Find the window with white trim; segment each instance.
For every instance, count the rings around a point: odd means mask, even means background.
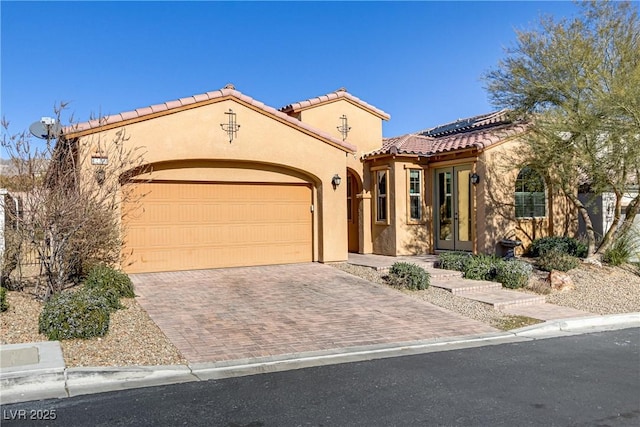
[[[422,178],[423,174],[421,169],[409,169],[409,183],[408,187],[409,203],[409,219],[415,221],[422,221],[422,199],[421,195],[422,191]]]
[[[546,217],[546,189],[544,179],[539,173],[528,167],[524,167],[519,173],[516,181],[515,190],[515,213],[517,218],[525,218]]]
[[[388,190],[388,170],[377,170],[376,173],[376,222],[387,222]]]

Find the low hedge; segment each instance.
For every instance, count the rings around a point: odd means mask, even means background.
[[[47,336],[48,340],[58,340],[78,338],[82,339],[103,336],[108,332],[111,308],[103,292],[97,290],[84,288],[74,292],[61,292],[50,298],[44,306],[39,317],[39,332]]]
[[[90,289],[98,289],[109,290],[115,293],[118,297],[132,298],[135,296],[133,284],[128,276],[122,272],[105,265],[97,265],[90,270],[84,282],[85,286]]]
[[[459,271],[463,272],[463,277],[472,280],[483,280],[500,282],[504,287],[511,288],[519,288],[525,286],[529,280],[533,271],[533,267],[529,264],[525,262],[517,260],[504,260],[493,255],[480,254],[475,256],[465,252],[444,252],[439,255],[439,264],[440,268]]]
[[[428,288],[430,284],[430,277],[429,273],[417,265],[404,262],[396,262],[391,267],[389,271],[389,281],[391,285],[412,290],[423,290]]]
[[[7,290],[3,287],[0,287],[0,312],[2,312],[7,311],[9,307],[9,303],[7,301],[6,294]]]
[[[539,257],[550,251],[554,251],[564,253],[571,256],[583,258],[587,256],[588,248],[586,244],[574,238],[557,236],[550,236],[537,239],[533,241],[529,250],[529,254],[534,257]]]
[[[465,265],[472,257],[469,253],[465,252],[443,252],[438,255],[439,263],[439,268],[443,269],[459,271],[464,271]]]
[[[533,266],[525,262],[517,260],[501,260],[501,262],[497,264],[495,280],[501,283],[504,287],[514,289],[521,288],[527,285],[532,274],[533,270]]]
[[[538,267],[542,270],[547,271],[557,270],[565,272],[577,267],[580,265],[580,259],[566,253],[554,250],[552,250],[542,254],[538,259],[537,262]]]
[[[464,274],[464,278],[474,280],[479,280],[494,281],[497,272],[498,264],[503,260],[493,255],[478,254],[480,255],[473,256],[465,263],[463,272]]]

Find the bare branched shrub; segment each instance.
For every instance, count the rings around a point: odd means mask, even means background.
[[[3,121],[2,146],[10,156],[15,182],[19,183],[20,212],[13,214],[14,236],[6,253],[24,255],[27,248],[32,248],[37,255],[45,288],[43,293],[45,298],[77,283],[91,266],[101,263],[108,264],[119,264],[121,251],[121,205],[126,202],[130,205],[135,205],[131,191],[131,185],[123,186],[129,170],[144,170],[142,149],[127,147],[128,136],[124,128],[109,134],[109,140],[103,140],[105,133],[97,133],[81,138],[67,136],[75,134],[73,125],[65,128],[42,148],[36,146],[26,132],[10,135],[7,122]],[[5,261],[3,269],[3,280],[7,280],[14,264]],[[55,112],[59,119],[61,109]],[[102,159],[92,162],[92,157]]]

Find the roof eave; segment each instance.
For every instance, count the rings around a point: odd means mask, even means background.
[[[295,128],[308,135],[351,154],[357,152],[357,146],[338,140],[324,132],[299,121],[277,110],[251,98],[233,89],[223,89],[205,94],[209,98],[192,103],[188,102],[172,108],[158,108],[156,112],[152,109],[158,106],[147,107],[128,112],[121,113],[82,123],[79,126],[88,125],[87,129],[74,130],[72,125],[63,130],[62,138],[67,139],[78,138],[113,129],[118,128],[191,109],[226,101],[233,100],[252,110],[262,114],[267,115],[284,124]],[[164,105],[173,103],[179,101],[169,101]],[[216,96],[209,96],[217,92],[221,93]],[[195,95],[194,99],[201,95]],[[139,115],[133,117],[134,113]],[[121,117],[118,121],[117,116]]]

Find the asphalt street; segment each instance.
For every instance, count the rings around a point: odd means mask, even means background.
[[[171,426],[175,425],[204,426],[502,426],[640,426],[640,328],[628,329],[401,357],[243,377],[121,391],[62,399],[2,406],[2,426],[68,426]]]

